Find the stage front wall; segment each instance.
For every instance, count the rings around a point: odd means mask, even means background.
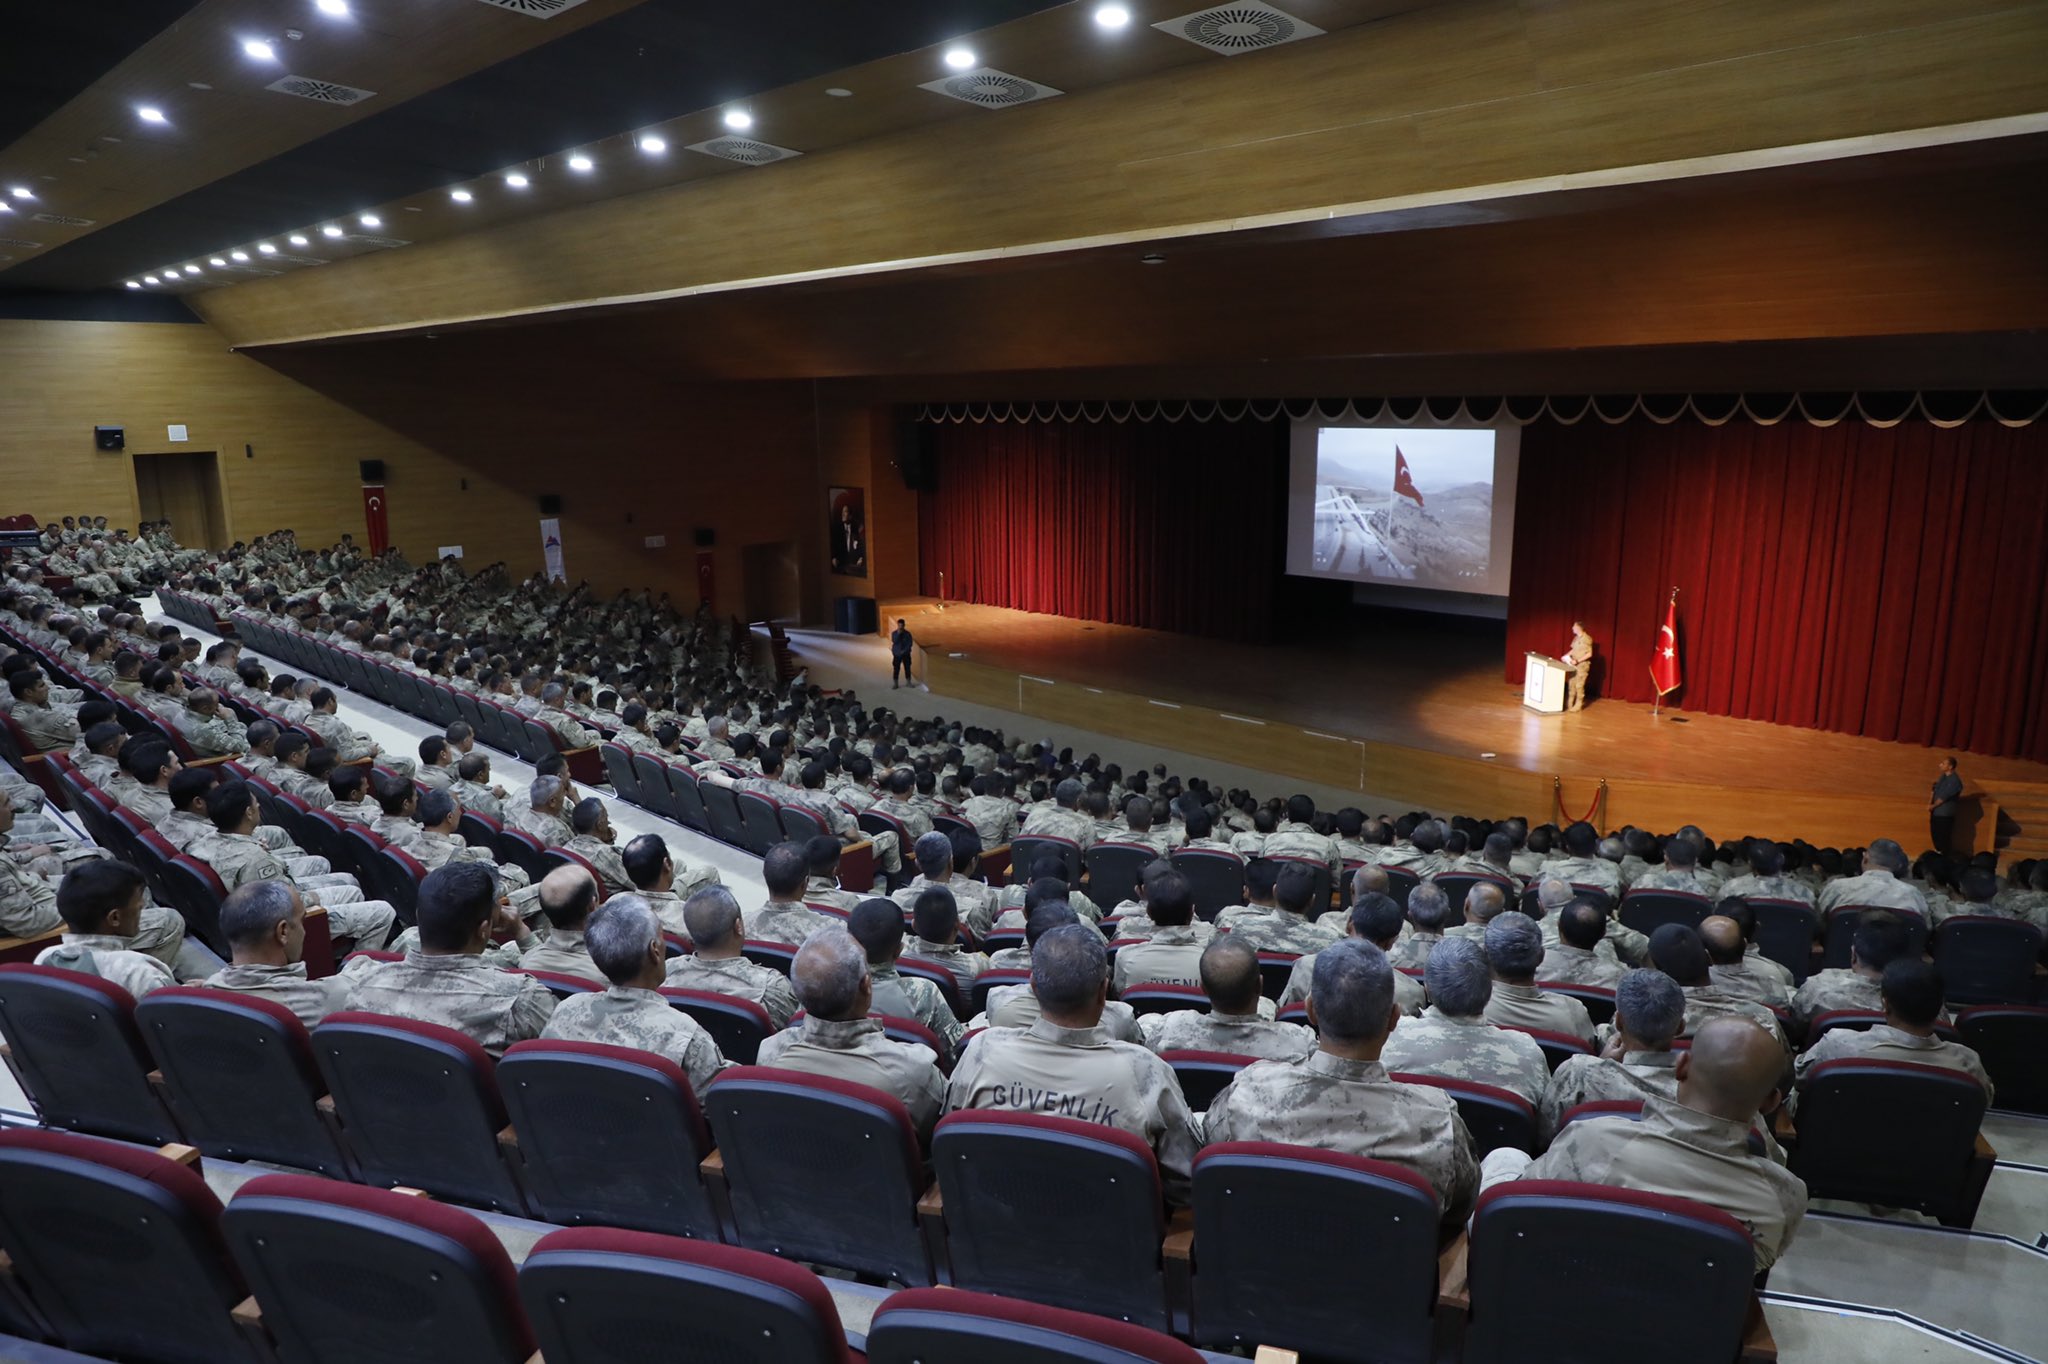
[[[1221,638],[1264,640],[1279,584],[1287,452],[1286,422],[971,422],[939,425],[935,489],[920,498],[921,585],[927,596]]]
[[[1791,419],[1771,427],[1737,419],[1717,428],[1690,419],[1666,426],[1639,419],[1613,426],[1590,419],[1571,426],[1541,422],[1524,433],[1506,654],[1507,680],[1520,683],[1525,650],[1562,653],[1576,617],[1597,639],[1596,695],[1648,702],[1654,695],[1649,663],[1671,587],[1681,588],[1677,620],[1685,684],[1671,699],[1687,709],[1941,747],[2048,760],[2048,425],[2008,428],[1986,420],[1944,430],[1922,420],[1885,428],[1851,420],[1826,428]]]

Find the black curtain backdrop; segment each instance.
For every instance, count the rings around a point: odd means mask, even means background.
[[[920,497],[920,567],[923,592],[949,599],[1198,635],[1266,640],[1282,569],[1288,429],[1286,422],[1160,422],[971,422],[937,427],[936,489]]]
[[[1680,587],[1678,630],[1685,685],[1671,697],[1686,709],[2048,762],[2048,425],[2012,428],[1979,419],[1947,430],[1919,420],[1884,428],[1853,420],[1822,428],[1802,421],[1656,424],[1638,419],[1617,426],[1534,424],[1523,432],[1506,663],[1508,680],[1521,681],[1525,651],[1562,654],[1578,617],[1597,639],[1596,694],[1643,702],[1653,698],[1649,662],[1670,587]]]

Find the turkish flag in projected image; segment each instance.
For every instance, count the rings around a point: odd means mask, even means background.
[[[369,552],[373,557],[382,554],[388,546],[388,525],[386,488],[382,485],[364,485],[362,492]]]
[[[1397,445],[1395,451],[1396,466],[1395,470],[1394,491],[1413,500],[1420,507],[1425,505],[1424,498],[1415,485],[1406,458]]]

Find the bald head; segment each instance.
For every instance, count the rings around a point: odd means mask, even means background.
[[[1731,916],[1715,915],[1703,920],[1698,931],[1711,965],[1729,965],[1739,963],[1745,957],[1746,943],[1740,925]]]
[[[1575,892],[1569,882],[1561,878],[1547,877],[1542,880],[1538,889],[1537,901],[1545,916],[1555,915],[1573,901]]]
[[[556,867],[542,879],[539,896],[542,908],[552,927],[573,931],[582,928],[597,902],[599,885],[586,868],[576,865]]]
[[[846,1021],[865,1017],[869,1009],[871,988],[866,951],[842,925],[830,925],[813,932],[796,954],[792,966],[792,985],[807,1015],[827,1021]]]
[[[1501,887],[1490,882],[1480,881],[1470,887],[1465,902],[1465,915],[1468,922],[1479,924],[1487,924],[1507,908],[1506,896]]]
[[[1786,1056],[1772,1035],[1746,1018],[1723,1016],[1710,1019],[1694,1034],[1690,1050],[1678,1057],[1679,1103],[1735,1122],[1748,1123],[1777,1091]]]
[[[1260,992],[1260,976],[1256,951],[1245,941],[1226,935],[1218,935],[1205,949],[1200,957],[1199,968],[1202,986],[1214,1010],[1230,1014],[1247,1014],[1256,1010]]]
[[[1367,894],[1387,895],[1390,890],[1390,881],[1384,869],[1377,865],[1360,866],[1351,879],[1351,895],[1354,906]]]

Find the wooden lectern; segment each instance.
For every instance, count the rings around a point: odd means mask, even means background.
[[[1557,658],[1532,651],[1526,654],[1523,704],[1527,709],[1544,714],[1556,714],[1564,711],[1567,666]]]

